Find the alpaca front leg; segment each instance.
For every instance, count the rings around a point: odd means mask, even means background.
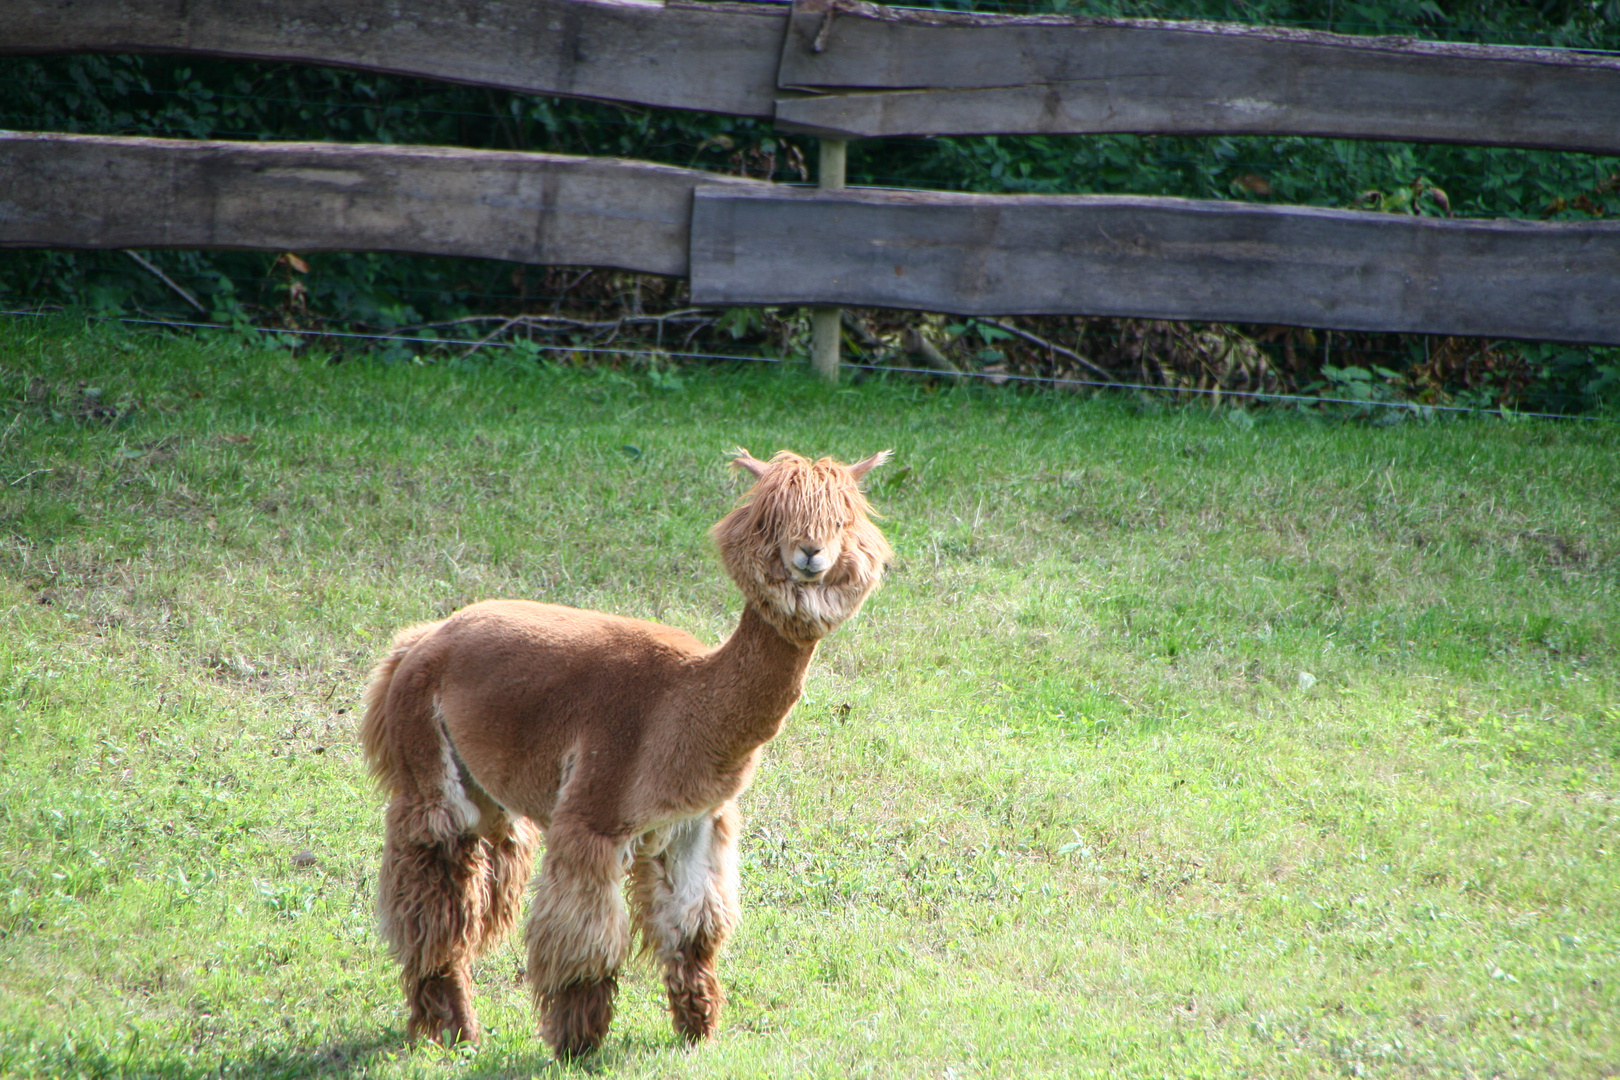
[[[541,1015],[541,1035],[559,1057],[575,1057],[590,1053],[599,1047],[611,1023],[618,972],[628,952],[629,924],[621,888],[628,841],[599,834],[587,827],[556,823],[547,834],[544,861],[527,928],[529,972],[535,1003]]]
[[[737,862],[738,811],[734,803],[727,803],[712,815],[688,821],[675,829],[666,848],[659,856],[639,861],[636,870],[636,895],[641,931],[660,959],[675,1030],[691,1043],[715,1035],[725,998],[717,969],[718,953],[739,921]]]

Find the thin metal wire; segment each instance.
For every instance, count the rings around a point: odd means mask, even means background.
[[[588,306],[606,308],[613,302],[605,298],[584,300],[565,294],[531,293],[523,297],[511,292],[494,293],[471,290],[455,290],[457,295],[466,298],[520,302],[538,302],[564,300],[576,301]],[[419,344],[431,343],[433,339],[421,339],[408,336],[409,331],[453,325],[457,320],[431,320],[400,327],[395,333],[381,336],[357,335],[367,339],[411,341]],[[442,294],[447,290],[440,286],[397,284],[389,286],[391,292],[426,296]],[[1363,345],[1354,350],[1361,356],[1406,356],[1405,350],[1398,348],[1379,348]],[[262,285],[267,279],[264,275],[248,276],[220,274],[238,286],[255,287]],[[218,323],[173,323],[167,320],[155,320],[156,325],[185,325],[220,329]],[[341,331],[296,331],[334,337],[343,336]],[[493,323],[509,317],[490,314],[486,321]],[[441,339],[446,344],[469,344],[474,343]],[[262,332],[296,332],[270,329]],[[777,0],[755,0],[755,2],[777,2]],[[0,315],[17,313],[0,311]],[[1119,338],[1118,332],[1108,336]],[[608,352],[623,352],[609,348]],[[667,352],[662,355],[677,355]],[[615,321],[607,318],[603,322]]]
[[[336,337],[352,336],[367,340],[388,340],[414,343],[420,345],[437,343],[459,345],[480,344],[484,347],[502,347],[500,343],[479,339],[475,341],[460,339],[432,339],[409,336],[408,331],[427,329],[454,324],[453,320],[424,322],[403,327],[390,335],[347,334],[343,332],[301,331],[296,332]],[[543,346],[536,344],[537,348],[554,351],[597,352],[613,355],[655,355],[709,359],[780,362],[784,361],[758,357],[688,352],[659,351],[655,352],[640,352],[633,350],[579,346]],[[1354,349],[1358,355],[1366,357],[1399,357],[1409,355],[1402,348],[1377,348],[1362,346]],[[517,298],[511,293],[502,294],[469,292],[464,295],[488,299],[511,300]],[[154,320],[153,325],[181,325],[217,329],[219,324],[173,323],[167,320]],[[1128,384],[1098,383],[1102,385],[1154,389],[1162,391],[1175,389],[1149,384]],[[408,287],[395,287],[398,292],[435,293],[443,290],[429,287],[414,288]],[[1049,381],[1049,377],[1035,376],[1016,376],[1009,374],[1004,378],[1038,382]],[[972,377],[990,380],[1000,377],[1000,373],[993,375],[976,372],[964,372]],[[1582,400],[1577,394],[1550,395],[1558,400],[1573,401]],[[259,283],[262,278],[232,278],[236,283]],[[562,296],[531,295],[528,299],[564,299]],[[595,306],[606,307],[611,301],[598,300],[590,302]],[[488,322],[500,321],[504,316],[488,316]],[[1379,402],[1386,407],[1394,407],[1403,403]],[[898,370],[881,364],[877,370]],[[1112,336],[1116,342],[1122,334],[1115,332]],[[845,362],[845,366],[858,368],[862,366]],[[1496,416],[1499,410],[1483,410]],[[264,330],[268,333],[292,331]],[[1304,400],[1328,400],[1308,397]],[[1448,410],[1466,407],[1448,406]],[[1195,392],[1192,388],[1180,392]],[[1235,392],[1219,391],[1225,395]],[[1545,414],[1560,416],[1567,414]]]
[[[1051,385],[1054,389],[1072,387],[1145,391],[1164,394],[1193,394],[1312,405],[1341,405],[1395,409],[1420,416],[1434,412],[1518,418],[1620,422],[1607,416],[1557,413],[1313,396],[1263,391],[1244,391],[1079,379],[1062,376],[1035,376],[965,371],[952,377],[976,379],[998,385],[1008,382]],[[697,359],[754,363],[807,365],[809,361],[737,354],[540,344],[530,342],[535,351],[643,357]],[[418,338],[339,331],[257,328],[266,335],[285,334],[425,345],[462,345],[509,349],[518,347],[515,343],[449,338]],[[114,320],[124,324],[171,328],[220,330],[229,328],[214,324],[119,316]],[[845,362],[842,367],[870,372],[943,376],[937,369]],[[47,317],[61,313],[38,310],[0,310],[0,316]]]
[[[474,339],[368,334],[346,331],[312,330],[254,327],[259,333],[270,336],[291,334],[305,337],[353,339],[432,347],[440,345],[479,346],[486,348],[517,348],[516,343]],[[767,357],[687,351],[617,348],[596,346],[550,345],[536,342],[532,345],[537,351],[554,352],[758,362],[775,364],[804,362]],[[219,324],[119,316],[111,319],[124,324],[172,328],[230,331],[231,327]],[[46,311],[0,310],[0,316],[21,316],[48,317],[58,313]]]
[[[971,377],[997,382],[1012,381],[1052,385],[1054,389],[1076,386],[1109,389],[1129,389],[1175,394],[1199,394],[1215,397],[1233,397],[1307,404],[1337,404],[1357,406],[1374,406],[1397,409],[1420,415],[1432,411],[1520,418],[1573,419],[1615,422],[1612,418],[1582,414],[1549,413],[1403,402],[1395,402],[1298,395],[1264,391],[1244,391],[1079,379],[1062,376],[1033,376],[999,373],[959,372],[957,377]],[[942,376],[937,369],[848,363],[844,366],[877,372],[891,372]]]

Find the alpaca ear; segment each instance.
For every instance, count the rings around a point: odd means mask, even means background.
[[[885,463],[893,457],[893,450],[883,450],[862,461],[850,466],[850,472],[856,480],[860,480],[870,470]]]
[[[756,460],[745,448],[737,447],[731,452],[734,456],[732,462],[733,466],[746,470],[757,478],[762,476],[767,467],[766,463]]]

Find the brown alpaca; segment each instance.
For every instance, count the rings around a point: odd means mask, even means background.
[[[714,1034],[724,996],[716,971],[717,953],[737,923],[737,797],[749,783],[763,744],[775,736],[799,695],[818,641],[857,611],[892,557],[857,484],[889,451],[849,466],[780,452],[766,464],[739,450],[734,463],[758,478],[747,499],[712,529],[724,566],[746,599],[739,626],[725,644],[711,650],[680,629],[614,615],[523,601],[487,601],[401,632],[371,678],[361,736],[371,769],[390,795],[378,900],[382,932],[399,963],[410,1009],[409,1034],[449,1042],[480,1037],[471,997],[470,964],[513,925],[542,832],[546,849],[527,926],[528,971],[544,1038],[562,1057],[589,1053],[601,1043],[611,1020],[617,975],[630,947],[631,923],[661,964],[676,1030],[692,1042]],[[621,884],[631,875],[629,911]]]

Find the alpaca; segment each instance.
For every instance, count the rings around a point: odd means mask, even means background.
[[[775,736],[799,696],[818,641],[859,610],[893,555],[859,488],[859,480],[891,455],[886,450],[851,466],[779,452],[767,464],[738,449],[733,464],[757,478],[748,496],[711,530],[725,569],[746,599],[738,627],[724,644],[711,650],[680,629],[605,613],[513,600],[485,601],[399,633],[368,686],[361,739],[372,772],[390,796],[377,903],[382,933],[401,966],[411,1034],[449,1043],[480,1038],[471,996],[470,963],[512,928],[542,835],[545,847],[526,930],[527,971],[544,1038],[561,1058],[596,1050],[611,1023],[617,976],[635,933],[660,964],[676,1032],[692,1043],[715,1034],[724,998],[716,956],[737,923],[738,796],[749,784],[764,744]]]

